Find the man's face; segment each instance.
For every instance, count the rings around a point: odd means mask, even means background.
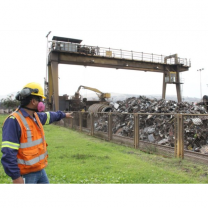
[[[43,98],[36,96],[38,97],[33,98],[31,101],[32,106],[34,110],[38,110],[38,105],[40,101],[41,103],[42,99]]]

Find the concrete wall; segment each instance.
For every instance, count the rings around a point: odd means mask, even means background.
[[[8,114],[14,111],[14,109],[0,109],[0,114]]]

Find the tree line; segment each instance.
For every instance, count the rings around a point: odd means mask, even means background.
[[[9,109],[17,108],[20,104],[21,103],[17,100],[15,98],[13,94],[9,95],[8,94],[7,98],[3,98],[0,100],[0,104],[5,107]]]

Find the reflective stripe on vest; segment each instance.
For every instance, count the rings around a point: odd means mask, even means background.
[[[47,150],[45,153],[31,160],[27,161],[26,161],[22,159],[17,159],[18,163],[18,164],[29,165],[33,165],[39,162],[39,161],[44,159],[47,155]]]
[[[20,117],[23,123],[26,128],[27,138],[28,143],[32,142],[32,138],[31,131],[25,118],[24,119],[24,115],[23,117],[22,114],[18,112],[16,112]]]
[[[20,144],[20,148],[26,148],[35,146],[39,144],[43,143],[43,139],[41,137],[40,139],[26,143],[22,143]]]

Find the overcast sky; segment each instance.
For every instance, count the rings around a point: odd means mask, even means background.
[[[53,36],[57,36],[81,39],[83,44],[104,47],[109,47],[117,49],[131,50],[141,52],[168,55],[177,53],[179,57],[186,58],[191,60],[191,67],[188,72],[181,73],[184,81],[182,96],[196,97],[200,98],[200,73],[197,69],[205,68],[201,73],[202,94],[208,94],[208,27],[208,14],[205,0],[176,0],[172,1],[162,0],[130,0],[126,1],[122,0],[117,1],[109,0],[102,1],[94,0],[72,0],[47,1],[9,0],[0,2],[0,19],[1,23],[0,32],[0,46],[1,68],[0,95],[6,95],[21,90],[24,85],[30,82],[38,82],[43,86],[46,69],[46,36],[49,31],[52,31],[48,39],[51,40]],[[72,95],[80,85],[84,85],[96,88],[103,92],[113,92],[117,93],[146,95],[153,94],[162,94],[162,73],[143,72],[90,67],[67,65],[59,65],[59,95],[67,94]],[[167,85],[167,95],[176,95],[175,85]],[[80,94],[86,95],[92,93],[84,89]]]
[[[201,74],[202,94],[208,94],[208,21],[207,0],[1,0],[0,3],[0,68],[1,72],[0,83],[0,95],[6,95],[21,90],[24,85],[30,82],[38,82],[43,85],[46,72],[46,36],[49,31],[52,31],[49,37],[58,36],[81,39],[83,44],[104,47],[109,47],[117,49],[131,50],[141,52],[168,55],[177,53],[179,57],[184,58],[191,59],[192,65],[188,72],[182,74],[185,83],[183,87],[183,95],[191,97],[200,97],[200,74],[197,69],[205,68]],[[80,85],[84,85],[96,88],[104,92],[126,93],[143,95],[154,94],[162,94],[162,73],[157,73],[119,70],[68,65],[59,65],[59,95],[67,94],[72,95]],[[167,95],[176,95],[176,90],[174,85],[167,85]],[[156,198],[155,197],[156,192],[150,194],[148,189],[146,196],[151,196],[155,199],[161,198],[161,194]],[[163,201],[167,200],[168,205],[173,194],[165,195]],[[189,201],[193,205],[195,201],[200,202],[194,199]],[[84,89],[82,92],[87,94],[91,93]],[[130,197],[128,203],[132,201]]]

